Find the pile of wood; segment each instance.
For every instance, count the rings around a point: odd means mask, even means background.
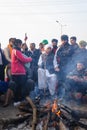
[[[46,103],[41,105],[40,103],[40,99],[38,98],[34,101],[32,101],[30,97],[26,97],[26,101],[21,103],[17,108],[19,110],[18,114],[17,114],[15,119],[4,120],[3,118],[0,122],[2,125],[3,123],[3,128],[8,128],[6,127],[10,124],[14,124],[17,125],[26,121],[28,126],[29,124],[32,128],[32,130],[37,130],[37,127],[39,127],[39,130],[47,130],[53,128],[55,129],[53,130],[68,130],[66,129],[73,130],[81,130],[78,128],[82,128],[82,130],[87,130],[87,113],[85,111],[77,110],[73,110],[70,108],[62,104],[63,105],[59,105],[57,101],[58,100],[54,100],[54,102],[49,101]]]
[[[27,102],[26,102],[22,104],[21,103],[19,107],[18,107],[20,111],[21,116],[22,115],[27,113],[33,115],[31,116],[32,118],[32,130],[36,130],[36,127],[39,122],[40,124],[41,125],[43,130],[48,130],[48,127],[54,127],[55,129],[56,130],[61,130],[60,126],[61,122],[67,127],[70,129],[68,130],[75,130],[75,128],[79,126],[83,128],[85,129],[83,130],[87,130],[87,113],[83,111],[78,111],[72,110],[68,107],[64,105],[58,105],[57,101],[57,99],[55,104],[55,100],[53,104],[50,102],[49,102],[42,106],[38,103],[40,103],[40,100],[36,100],[34,103],[29,97],[26,97]],[[85,123],[82,122],[85,121]]]

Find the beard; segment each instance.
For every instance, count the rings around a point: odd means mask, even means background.
[[[54,49],[58,48],[57,47],[57,45],[53,46]]]

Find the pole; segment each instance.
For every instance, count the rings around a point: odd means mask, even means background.
[[[64,25],[62,24],[58,21],[55,22],[59,23],[61,29],[60,33],[62,36],[63,32],[63,27],[67,25]]]

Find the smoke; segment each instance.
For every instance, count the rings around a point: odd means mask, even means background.
[[[52,99],[58,98],[59,102],[66,104],[68,100],[69,103],[72,99],[73,100],[78,103],[80,103],[80,99],[79,96],[78,97],[78,99],[75,99],[76,96],[76,92],[74,95],[74,90],[75,88],[76,89],[76,86],[72,86],[74,87],[74,89],[73,88],[71,90],[72,82],[70,83],[69,79],[65,78],[65,79],[58,82],[58,85],[56,91],[54,95],[50,95],[49,91],[50,89],[52,88],[50,87],[49,88],[49,89],[48,91],[48,87],[47,88],[45,92],[45,95],[44,93],[44,89],[39,89],[38,86],[36,86],[34,92],[31,93],[34,93],[30,95],[33,95],[30,97],[34,98],[38,96],[40,96],[41,99],[43,103],[49,100],[54,100]],[[73,72],[73,70],[76,70],[76,64],[79,62],[83,62],[86,66],[87,57],[86,59],[87,50],[79,49],[78,49],[73,56],[69,58],[68,63],[67,63],[65,67],[64,65],[63,71],[66,76],[71,72]],[[50,65],[52,68],[51,64],[48,64],[48,65],[50,69]],[[44,76],[41,81],[40,79],[41,84],[43,79],[44,81]],[[51,86],[52,85],[50,81],[49,83],[51,84],[48,86],[50,86]],[[81,95],[79,94],[77,92],[77,96],[78,95]],[[61,77],[64,76],[63,73]],[[58,78],[60,78],[60,73],[59,76]],[[44,84],[43,86],[45,87]],[[40,77],[41,79],[41,76]],[[42,88],[42,85],[41,86]]]

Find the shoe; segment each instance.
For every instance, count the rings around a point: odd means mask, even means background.
[[[4,104],[3,107],[6,107],[10,104],[6,103],[8,104]]]
[[[18,102],[14,102],[13,106],[14,104],[14,108],[15,107],[19,106],[21,102],[19,100]]]

